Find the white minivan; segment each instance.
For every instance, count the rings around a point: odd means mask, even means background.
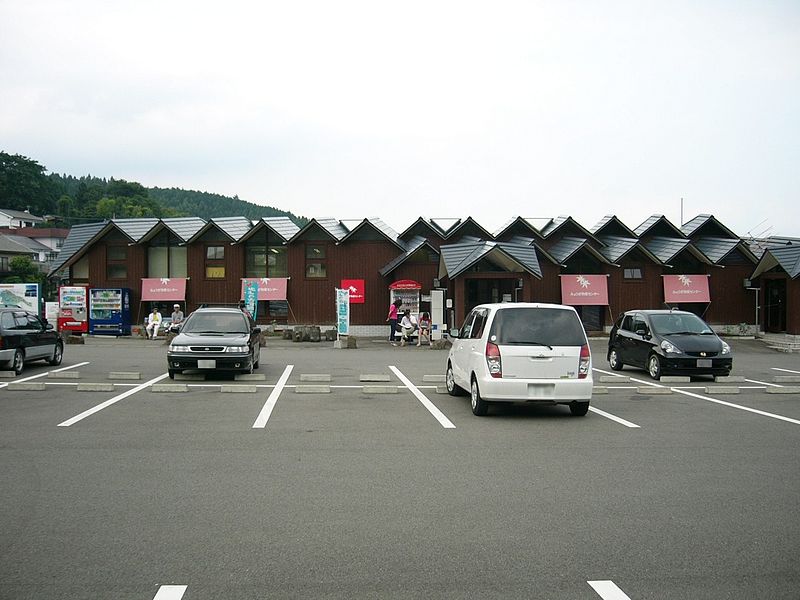
[[[450,349],[446,370],[447,392],[455,396],[469,389],[473,414],[486,415],[490,402],[531,402],[569,405],[572,415],[583,416],[588,410],[593,388],[591,355],[585,331],[576,310],[570,306],[538,303],[504,303],[477,305],[467,316]]]

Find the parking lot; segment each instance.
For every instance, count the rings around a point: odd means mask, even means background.
[[[651,381],[643,370],[610,371],[605,360],[605,339],[592,339],[595,391],[588,416],[572,417],[568,408],[518,404],[491,407],[488,417],[473,417],[468,399],[442,393],[447,352],[361,340],[357,350],[333,350],[330,345],[268,340],[255,376],[168,378],[162,342],[110,340],[105,344],[67,345],[62,366],[29,364],[22,375],[0,381],[0,598],[108,598],[145,600],[279,598],[553,598],[576,599],[797,598],[800,587],[800,404],[798,355],[773,352],[755,340],[733,340],[735,380]]]

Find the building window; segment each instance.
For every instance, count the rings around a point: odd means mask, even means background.
[[[225,279],[224,251],[225,247],[220,245],[206,246],[205,273],[206,279]]]
[[[109,245],[106,252],[107,260],[107,279],[127,279],[127,246],[117,245]]]
[[[6,256],[2,256],[4,257],[0,257],[0,271],[4,272],[8,272],[10,270],[9,267],[9,258]]]
[[[635,267],[633,268],[624,268],[623,273],[623,278],[626,280],[642,280],[642,272],[641,268]]]
[[[306,278],[327,278],[326,246],[318,244],[310,244],[306,246]]]

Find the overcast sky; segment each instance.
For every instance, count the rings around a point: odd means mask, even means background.
[[[539,218],[568,214],[589,228],[607,214],[616,214],[632,229],[656,212],[680,224],[682,199],[684,220],[709,212],[739,234],[800,235],[800,2],[784,1],[478,2],[285,1],[273,2],[0,0],[0,150],[33,158],[52,172],[136,180],[147,186],[178,187],[219,193],[313,217],[359,218],[377,215],[400,232],[419,216],[438,218],[471,216],[491,232],[516,215]]]

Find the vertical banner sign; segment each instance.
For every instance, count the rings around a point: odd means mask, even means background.
[[[336,288],[336,295],[337,325],[337,331],[339,335],[349,335],[350,302],[349,295],[350,297],[349,290]]]
[[[257,318],[257,312],[259,288],[258,281],[249,281],[245,283],[244,296],[244,302],[246,308],[254,320]]]

